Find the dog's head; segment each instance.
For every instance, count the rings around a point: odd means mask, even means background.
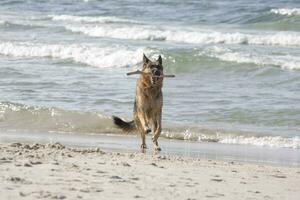
[[[163,75],[163,70],[162,59],[160,55],[156,61],[152,61],[145,56],[145,54],[143,54],[143,67],[142,71],[147,75],[145,75],[147,80],[153,85],[161,85],[164,78],[159,76]]]

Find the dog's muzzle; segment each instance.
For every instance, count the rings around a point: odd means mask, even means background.
[[[153,68],[151,71],[151,75],[152,73],[151,78],[151,83],[153,84],[157,84],[160,80],[161,82],[163,78],[162,77],[158,77],[162,75],[161,71],[156,68]]]

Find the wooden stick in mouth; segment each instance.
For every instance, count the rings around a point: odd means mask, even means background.
[[[131,75],[140,74],[151,75],[151,73],[141,72],[143,71],[137,70],[132,72],[127,73],[127,76]],[[173,78],[176,76],[174,75],[161,75],[159,76],[152,76],[155,77],[160,77]]]

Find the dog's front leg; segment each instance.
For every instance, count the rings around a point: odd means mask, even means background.
[[[147,148],[145,140],[146,135],[145,137],[145,135],[150,132],[151,132],[151,128],[150,130],[148,126],[147,127],[146,119],[143,113],[142,112],[138,114],[138,125],[137,123],[138,127],[138,130],[141,135],[142,142],[141,147],[141,149],[145,149]]]
[[[161,133],[161,116],[159,116],[157,120],[154,124],[154,133],[152,139],[154,147],[155,150],[157,151],[161,151],[161,149],[158,144],[158,139]]]
[[[144,134],[147,134],[151,132],[151,129],[149,127],[149,119],[147,114],[146,109],[143,108],[142,107],[138,113],[138,117],[142,127],[144,131]]]

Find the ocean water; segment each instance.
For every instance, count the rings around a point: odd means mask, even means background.
[[[162,54],[166,74],[175,74],[177,78],[164,80],[163,137],[177,139],[204,142],[259,146],[277,148],[300,149],[300,4],[298,0],[260,0],[249,2],[242,0],[196,1],[162,0],[158,1],[134,0],[111,1],[103,0],[2,0],[0,7],[0,131],[8,133],[43,132],[91,134],[111,133],[116,134],[121,133],[112,126],[110,116],[117,115],[129,120],[132,116],[136,76],[127,77],[126,73],[140,68],[142,63],[142,53],[153,59]]]

